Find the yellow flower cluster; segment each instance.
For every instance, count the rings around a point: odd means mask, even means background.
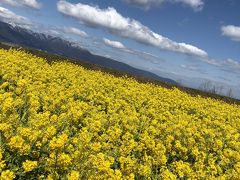
[[[67,62],[62,61],[49,63],[45,60],[19,50],[0,50],[0,169],[1,179],[67,179],[71,180],[84,179],[195,179],[240,179],[240,106],[209,98],[193,97],[175,88],[168,89],[151,84],[142,84],[133,79],[124,77],[118,78],[103,72],[87,70],[80,66]]]
[[[29,172],[36,168],[37,166],[37,161],[32,161],[26,160],[28,161],[23,162],[23,167],[25,172]]]

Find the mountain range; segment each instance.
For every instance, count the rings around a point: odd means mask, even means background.
[[[87,50],[79,46],[74,43],[64,39],[63,38],[45,34],[43,33],[39,33],[17,26],[9,24],[4,22],[0,22],[0,41],[2,42],[14,44],[24,47],[31,48],[43,51],[50,53],[56,54],[79,61],[84,61],[88,63],[95,64],[105,68],[116,70],[121,72],[125,72],[132,75],[137,76],[145,77],[150,79],[173,84],[178,84],[174,80],[167,78],[161,77],[153,73],[139,69],[133,67],[124,63],[105,57],[93,54]]]

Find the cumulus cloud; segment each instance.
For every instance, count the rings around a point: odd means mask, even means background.
[[[203,0],[122,0],[129,4],[136,6],[141,7],[148,10],[149,9],[153,7],[157,7],[164,3],[180,3],[184,5],[188,6],[194,9],[195,10],[201,10],[203,8],[204,4]]]
[[[225,71],[231,72],[234,73],[239,73],[240,67],[240,61],[234,60],[230,58],[229,58],[225,60],[217,60],[209,57],[207,58],[202,58],[203,61],[209,64],[217,67]]]
[[[174,1],[172,2],[181,3],[190,7],[194,9],[195,10],[202,10],[202,9],[204,5],[204,4],[203,0],[173,0]]]
[[[233,69],[239,69],[240,71],[240,62],[232,59],[230,58],[228,59],[223,62],[223,66],[227,66]]]
[[[88,36],[86,32],[83,31],[73,27],[64,27],[63,30],[65,33],[68,33],[76,35],[83,37],[87,37]]]
[[[13,12],[5,8],[1,7],[0,8],[0,19],[1,21],[15,25],[19,25],[24,26],[24,25],[28,26],[26,25],[30,25],[32,24],[30,20],[28,18],[21,16],[17,15]]]
[[[201,58],[202,61],[208,64],[216,66],[221,66],[221,61],[219,61],[210,57],[204,57],[206,58]]]
[[[36,9],[40,9],[41,8],[41,4],[38,2],[36,1],[38,0],[1,0],[0,4],[1,3],[7,4],[13,6],[23,6],[32,8]]]
[[[151,53],[145,52],[140,52],[143,54],[147,56],[149,56],[153,58],[159,59],[159,57],[158,56]]]
[[[220,64],[219,67],[220,69],[226,72],[231,73],[238,75],[239,75],[240,69],[240,61],[238,60],[234,60],[230,58],[227,59],[218,63]]]
[[[230,38],[235,41],[240,41],[240,26],[228,25],[227,26],[223,26],[221,27],[222,33],[222,35],[226,36]]]
[[[60,31],[59,31],[56,29],[51,29],[47,27],[45,29],[43,28],[38,31],[40,33],[42,33],[49,36],[56,37],[61,37],[62,36]]]
[[[164,2],[166,0],[122,0],[125,2],[132,5],[139,7],[141,7],[148,10],[149,9],[152,7],[158,6]]]
[[[120,49],[126,49],[126,47],[120,42],[116,41],[112,41],[108,39],[104,38],[103,41],[105,45],[115,48]]]
[[[198,70],[198,68],[194,66],[182,64],[183,65],[179,65],[183,68],[186,69],[193,71]]]
[[[118,41],[113,41],[106,38],[103,38],[103,43],[107,46],[114,48],[118,50],[120,50],[133,55],[138,56],[138,57],[149,61],[153,63],[158,64],[159,62],[160,57],[159,59],[159,57],[153,54],[147,52],[141,51],[140,51],[133,49],[127,47],[120,42]]]
[[[68,2],[64,0],[60,0],[57,5],[58,11],[67,16],[72,17],[85,24],[92,27],[101,28],[111,33],[122,37],[131,39],[143,44],[152,46],[157,47],[164,50],[167,50],[200,57],[206,57],[207,53],[203,50],[196,47],[192,45],[184,43],[178,43],[163,36],[154,32],[147,27],[142,24],[138,21],[127,17],[124,17],[120,14],[113,8],[109,7],[106,9],[100,9],[99,7],[87,5],[82,3],[74,4]]]
[[[103,38],[103,41],[105,45],[119,50],[132,54],[136,55],[140,55],[140,53],[138,51],[130,49],[131,48],[128,48],[121,43],[122,42],[117,41],[113,41],[106,38]]]

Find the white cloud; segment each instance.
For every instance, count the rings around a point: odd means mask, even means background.
[[[190,71],[195,71],[199,70],[197,67],[189,65],[188,65],[183,64],[179,66],[185,69],[192,70]]]
[[[158,6],[164,2],[166,0],[122,0],[129,4],[140,7],[143,7],[145,9],[151,9],[149,8],[154,7]]]
[[[13,0],[1,0],[0,3],[8,4],[9,5],[13,6],[17,6],[17,2]]]
[[[120,49],[126,49],[126,47],[120,42],[116,41],[112,41],[108,39],[104,38],[103,41],[105,45],[115,48]]]
[[[240,61],[234,60],[230,58],[229,58],[225,60],[218,60],[208,57],[206,58],[201,58],[202,61],[209,64],[220,68],[228,71],[235,72],[239,73],[240,67]]]
[[[240,26],[228,25],[227,26],[223,26],[221,27],[222,33],[222,35],[226,36],[230,38],[235,41],[240,41]]]
[[[13,12],[5,8],[1,7],[0,8],[0,19],[1,21],[15,25],[30,25],[32,24],[30,20],[28,18],[21,16],[17,15]]]
[[[223,63],[224,66],[227,66],[233,69],[239,69],[240,71],[240,62],[229,58],[230,59],[225,60]]]
[[[145,9],[150,9],[150,8],[159,6],[164,3],[180,3],[184,5],[188,6],[194,9],[195,10],[201,10],[203,8],[204,4],[203,0],[122,0],[129,4],[140,7],[143,7]]]
[[[47,35],[55,37],[61,37],[61,35],[60,31],[56,30],[58,29],[53,29],[47,28],[45,29],[41,29],[39,32],[44,34]]]
[[[83,37],[87,37],[88,36],[87,33],[76,28],[72,27],[64,27],[63,30],[65,33],[68,33],[76,35]]]
[[[210,57],[204,57],[206,58],[201,58],[202,61],[211,65],[218,66],[222,65],[221,64],[221,61],[216,60]]]
[[[187,68],[187,65],[182,64],[181,67],[183,68]]]
[[[110,47],[115,48],[128,53],[136,55],[140,55],[140,53],[138,51],[134,50],[131,49],[124,46],[121,42],[117,41],[113,41],[106,38],[103,38],[103,40],[104,44]]]
[[[9,4],[7,5],[16,6],[24,6],[36,9],[40,9],[41,8],[41,4],[38,2],[36,1],[38,0],[1,0],[0,3]]]
[[[203,0],[172,0],[177,3],[178,2],[183,4],[189,6],[195,10],[202,10],[202,9],[204,5],[204,4]]]
[[[156,64],[158,64],[160,59],[159,57],[153,54],[146,52],[133,49],[127,47],[120,42],[118,41],[113,41],[106,38],[103,38],[103,43],[107,46],[120,50],[125,52],[139,57],[140,59],[144,59]]]
[[[109,7],[106,9],[100,9],[99,7],[87,5],[82,3],[74,4],[68,2],[64,0],[60,0],[57,5],[58,11],[67,16],[72,17],[80,21],[89,26],[100,28],[104,29],[113,34],[123,37],[131,39],[143,44],[157,47],[164,50],[167,50],[200,57],[205,57],[208,55],[205,51],[198,48],[192,45],[184,43],[178,43],[152,31],[147,27],[142,24],[138,21],[127,17],[124,17],[120,14],[113,8]]]
[[[142,51],[144,52],[140,52],[143,54],[147,56],[149,56],[153,58],[159,59],[160,58],[156,55],[146,52]]]

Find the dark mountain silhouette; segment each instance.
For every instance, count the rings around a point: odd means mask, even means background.
[[[0,41],[19,45],[25,47],[36,49],[64,56],[69,58],[76,59],[80,61],[84,60],[83,61],[101,66],[107,68],[134,75],[135,76],[140,76],[168,83],[177,84],[175,81],[167,78],[160,77],[153,73],[135,68],[126,64],[104,57],[92,54],[88,50],[84,49],[69,41],[62,39],[62,38],[44,34],[42,33],[37,33],[30,30],[8,24],[9,23],[0,22]]]

